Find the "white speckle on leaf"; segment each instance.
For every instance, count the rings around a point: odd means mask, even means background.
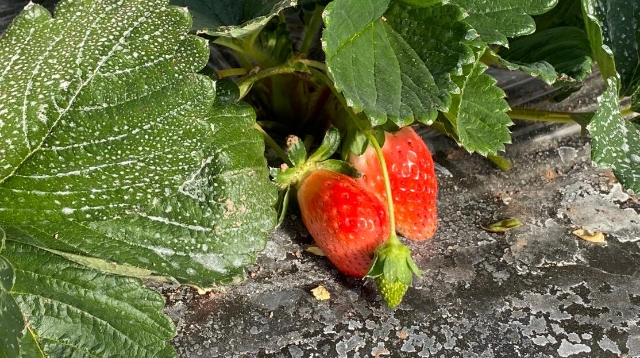
[[[225,258],[220,254],[196,254],[192,255],[192,259],[196,262],[200,263],[204,267],[212,271],[218,272],[222,274],[228,273],[226,267],[228,264]]]

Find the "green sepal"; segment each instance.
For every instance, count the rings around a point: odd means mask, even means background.
[[[391,239],[378,248],[371,268],[367,274],[367,277],[377,277],[383,275],[389,281],[399,280],[409,286],[411,285],[413,273],[420,278],[423,272],[416,265],[411,256],[411,250],[397,240]]]
[[[326,131],[325,136],[318,149],[310,156],[308,160],[315,162],[320,162],[325,160],[329,158],[335,153],[338,148],[340,144],[340,133],[337,127],[332,126]]]
[[[295,167],[290,168],[285,166],[281,168],[271,168],[271,175],[275,183],[279,188],[284,189],[291,185],[295,183],[300,175],[299,170]]]
[[[307,152],[303,141],[299,137],[292,135],[288,136],[286,141],[287,147],[286,151],[287,155],[291,162],[297,167],[302,166],[307,160]]]
[[[287,187],[279,192],[278,199],[276,206],[277,211],[278,215],[277,225],[280,225],[284,221],[288,207],[290,196],[291,190],[292,192],[291,186],[287,186]]]
[[[316,164],[316,169],[325,169],[336,172],[340,173],[345,174],[351,177],[356,178],[360,177],[362,174],[354,167],[350,164],[344,161],[335,159],[330,159],[323,161]]]

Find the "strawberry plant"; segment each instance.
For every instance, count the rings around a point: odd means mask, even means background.
[[[610,168],[627,189],[640,192],[640,89],[640,7],[624,0],[497,0],[489,2],[452,0],[279,0],[257,1],[163,0],[62,0],[53,15],[39,5],[29,4],[13,21],[0,40],[0,357],[49,357],[85,355],[122,356],[124,346],[128,357],[171,357],[177,355],[167,341],[175,333],[171,321],[160,313],[163,298],[141,286],[141,278],[175,281],[204,289],[244,280],[244,269],[265,246],[268,233],[282,219],[290,199],[298,196],[303,213],[307,195],[326,195],[327,206],[354,203],[337,195],[305,191],[305,180],[349,182],[348,196],[368,197],[366,204],[349,212],[363,219],[375,212],[373,244],[366,244],[371,266],[366,274],[375,281],[390,307],[398,304],[419,270],[395,232],[421,239],[433,235],[435,184],[429,151],[415,149],[419,178],[401,185],[423,190],[426,210],[416,220],[406,219],[393,165],[403,154],[384,154],[396,145],[418,145],[418,138],[405,139],[408,125],[427,125],[449,137],[468,150],[500,164],[513,119],[577,122],[591,138],[591,158],[598,166]],[[607,86],[592,113],[559,113],[509,107],[495,80],[485,73],[489,66],[524,71],[555,87],[565,95],[577,88],[596,63]],[[225,66],[208,63],[212,48],[226,56]]]

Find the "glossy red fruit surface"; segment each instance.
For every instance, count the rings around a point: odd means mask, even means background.
[[[437,191],[437,184],[432,157],[428,148],[420,136],[410,127],[405,127],[395,133],[385,133],[385,140],[382,150],[388,171],[393,199],[396,228],[399,234],[412,240],[424,240],[432,237],[437,229],[437,211],[436,207]],[[351,154],[348,161],[364,175],[357,180],[361,185],[377,195],[382,201],[386,200],[383,178],[380,165],[374,149],[371,145],[362,156]]]
[[[389,237],[389,226],[386,208],[381,200],[374,194],[365,190],[352,178],[346,175],[322,169],[312,172],[303,180],[298,189],[297,196],[304,224],[311,234],[317,245],[340,271],[348,275],[356,277],[364,277],[370,268],[376,248]]]

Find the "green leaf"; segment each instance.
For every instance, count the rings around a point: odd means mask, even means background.
[[[594,6],[595,0],[582,0],[582,5],[583,15],[587,36],[590,42],[594,59],[598,65],[598,68],[605,82],[610,78],[618,79],[618,74],[616,70],[616,63],[614,59],[613,53],[609,45],[605,43],[603,36],[603,26],[601,22],[598,18]]]
[[[617,178],[625,188],[632,190],[636,193],[640,192],[640,125],[626,119],[621,115],[618,100],[617,84],[615,79],[608,79],[608,88],[599,99],[599,108],[587,128],[592,136],[591,147],[591,158],[598,166],[612,169]]]
[[[327,6],[324,15],[326,27],[323,33],[323,42],[329,74],[337,89],[343,93],[349,105],[357,111],[364,111],[374,126],[382,124],[389,119],[401,127],[417,120],[427,124],[436,118],[438,110],[447,111],[451,99],[450,92],[456,92],[457,88],[451,79],[451,75],[461,73],[461,65],[472,61],[472,53],[462,42],[469,34],[469,28],[461,21],[462,13],[457,6],[440,4],[424,8],[413,8],[395,3],[390,6],[390,0],[376,0],[365,2],[337,0]]]
[[[596,52],[596,59],[600,65],[601,59],[605,59],[609,53],[613,55],[615,62],[615,67],[620,77],[620,95],[627,96],[635,92],[640,85],[640,55],[640,7],[636,0],[583,0],[583,7],[589,21],[587,27],[591,29],[590,39],[592,39],[594,48]],[[606,78],[614,75],[607,71]],[[601,39],[597,38],[599,29],[601,33]],[[602,49],[602,45],[606,46],[606,49]]]
[[[194,29],[201,33],[205,33],[212,36],[218,36],[235,38],[247,36],[260,30],[268,23],[271,18],[275,16],[284,9],[297,6],[298,0],[169,0],[172,5],[186,6],[194,19]]]
[[[66,260],[58,256],[31,246],[15,242],[9,237],[5,254],[15,267],[15,284],[10,294],[17,303],[23,316],[27,318],[28,330],[22,342],[22,357],[36,357],[30,353],[35,349],[44,357],[58,357],[121,356],[125,351],[128,357],[178,357],[168,341],[173,337],[175,328],[171,320],[161,313],[165,299],[155,291],[143,288],[139,279],[101,274]],[[4,330],[6,326],[3,318],[1,326]]]
[[[415,7],[426,7],[434,5],[442,2],[442,0],[393,0],[399,2]]]
[[[554,8],[543,14],[534,16],[536,27],[536,31],[540,32],[552,28],[566,26],[577,27],[584,30],[584,22],[582,17],[581,0],[560,0]]]
[[[214,83],[207,78],[193,73],[206,65],[209,54],[206,42],[188,34],[191,19],[183,9],[166,6],[162,0],[128,0],[115,7],[103,2],[62,2],[53,19],[41,6],[31,5],[0,40],[0,63],[7,64],[0,74],[0,136],[0,225],[15,241],[134,266],[202,287],[209,287],[215,283],[234,282],[244,277],[243,266],[252,262],[256,252],[264,248],[267,233],[275,224],[275,212],[271,205],[276,200],[276,188],[269,182],[262,136],[252,128],[256,115],[251,107],[214,101]]]
[[[536,15],[544,13],[551,9],[557,4],[558,0],[530,0],[524,1],[502,0],[452,0],[452,3],[456,4],[464,8],[469,15],[463,20],[476,29],[483,41],[488,44],[495,44],[504,46],[508,46],[508,37],[516,37],[533,33],[535,30],[535,23],[533,19],[530,15]]]
[[[11,295],[10,292],[14,285],[15,279],[14,270],[10,262],[4,257],[0,255],[0,351],[0,357],[13,358],[20,357],[19,341],[24,334],[25,324],[20,308],[15,300]]]
[[[470,69],[467,77],[460,78],[462,91],[460,95],[454,96],[453,103],[449,112],[445,114],[455,132],[455,136],[461,145],[470,152],[476,152],[484,156],[494,155],[500,150],[504,150],[504,143],[510,143],[510,132],[508,127],[514,124],[506,113],[509,109],[504,93],[496,84],[496,80],[492,77],[483,73],[488,67],[478,60]]]
[[[499,55],[505,60],[520,64],[527,64],[548,63],[555,69],[553,79],[541,77],[544,81],[551,84],[557,80],[565,82],[582,82],[591,70],[593,63],[589,41],[584,31],[575,27],[557,27],[516,39],[510,43],[510,49],[500,50]]]

